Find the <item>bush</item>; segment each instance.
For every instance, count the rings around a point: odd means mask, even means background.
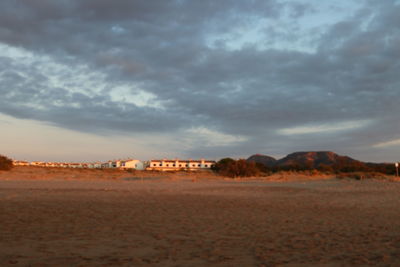
[[[261,172],[258,165],[254,162],[248,162],[244,159],[234,160],[230,158],[224,158],[217,162],[214,167],[213,170],[224,176],[233,177],[231,178],[240,177],[245,177],[256,176],[260,174]]]
[[[10,159],[4,156],[0,155],[0,170],[8,170],[12,169],[13,165],[13,161]]]

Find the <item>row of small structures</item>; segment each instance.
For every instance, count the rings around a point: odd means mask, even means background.
[[[189,170],[191,171],[211,169],[215,165],[216,161],[203,159],[197,160],[192,160],[166,159],[158,160],[142,161],[134,159],[128,159],[124,160],[112,160],[105,162],[83,163],[54,162],[45,162],[35,161],[33,162],[14,160],[13,163],[16,166],[33,166],[44,167],[67,168],[77,168],[100,169],[112,168],[119,169],[151,170],[166,171]]]

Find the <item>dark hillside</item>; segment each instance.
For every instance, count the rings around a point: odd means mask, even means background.
[[[310,152],[298,152],[292,153],[281,159],[277,161],[277,166],[283,167],[286,166],[298,165],[302,167],[311,168],[318,168],[322,166],[327,166],[344,165],[360,163],[361,162],[346,156],[341,156],[333,152],[329,151],[312,151]]]
[[[394,164],[388,163],[368,163],[356,160],[350,157],[339,155],[330,151],[309,151],[305,152],[298,152],[292,153],[279,160],[276,160],[272,157],[259,154],[253,155],[246,160],[249,161],[253,161],[259,164],[262,164],[271,171],[290,170],[311,170],[315,169],[326,172],[378,172],[391,175],[395,174]]]
[[[275,166],[275,165],[277,161],[275,158],[265,155],[260,154],[256,154],[251,156],[246,160],[249,162],[254,162],[262,164],[265,166],[269,168]]]

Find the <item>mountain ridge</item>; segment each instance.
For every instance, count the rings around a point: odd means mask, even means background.
[[[347,156],[343,156],[338,154],[331,151],[300,151],[298,152],[293,152],[278,160],[270,156],[262,154],[255,154],[249,157],[246,161],[253,161],[257,163],[260,163],[267,167],[287,167],[294,166],[306,168],[316,168],[328,166],[333,166],[339,164],[367,164],[365,163]]]

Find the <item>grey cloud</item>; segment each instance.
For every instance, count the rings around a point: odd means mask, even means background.
[[[222,147],[195,149],[186,153],[216,154],[221,151],[264,152],[294,148],[305,149],[312,146],[343,150],[368,146],[375,142],[398,138],[396,126],[384,127],[395,120],[400,109],[397,104],[399,96],[400,48],[400,5],[395,1],[364,1],[365,5],[351,17],[330,26],[316,40],[316,50],[310,52],[282,49],[264,49],[255,44],[231,51],[224,46],[208,47],[207,37],[234,33],[236,28],[245,26],[255,19],[265,18],[271,20],[284,19],[287,13],[292,21],[319,11],[310,4],[306,5],[287,0],[283,5],[280,1],[112,1],[99,0],[81,1],[3,1],[0,5],[0,41],[11,46],[22,47],[39,55],[44,55],[71,68],[84,64],[89,72],[96,71],[105,75],[96,83],[103,88],[95,93],[82,85],[86,93],[72,93],[67,86],[74,77],[74,72],[57,74],[65,83],[57,88],[50,87],[48,80],[49,73],[32,64],[22,65],[3,54],[0,66],[0,91],[4,96],[0,101],[0,111],[13,116],[37,119],[75,130],[95,132],[161,132],[170,133],[196,126],[208,127],[227,134],[245,136],[247,140],[231,148]],[[361,129],[322,135],[287,137],[278,134],[278,129],[313,124],[330,124],[358,120],[371,120],[370,124]],[[162,108],[143,107],[111,100],[106,92],[119,85],[131,88],[132,93],[139,89],[152,94],[163,104]],[[291,28],[271,39],[264,34],[264,43],[307,39]]]
[[[132,104],[114,102],[106,95],[97,94],[89,96],[76,92],[71,92],[67,89],[55,87],[51,89],[47,84],[47,79],[32,68],[24,76],[18,73],[19,69],[7,70],[11,68],[4,63],[1,68],[6,70],[0,72],[0,77],[2,81],[0,85],[0,92],[3,96],[0,100],[1,112],[20,118],[26,118],[40,120],[63,127],[81,131],[96,132],[100,134],[110,132],[136,132],[173,131],[180,127],[182,122],[191,125],[188,120],[172,110],[167,114],[154,108],[140,108]]]

